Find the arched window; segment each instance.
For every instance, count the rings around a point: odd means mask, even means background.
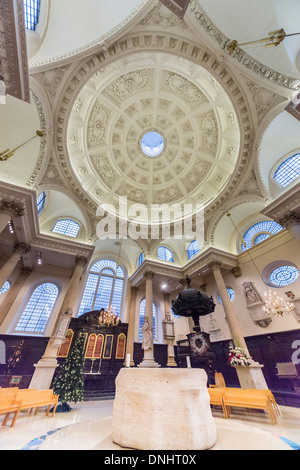
[[[145,258],[143,253],[141,253],[138,260],[138,267],[140,267],[144,261]]]
[[[0,295],[4,294],[10,289],[11,285],[9,281],[6,281],[0,291]]]
[[[24,0],[24,7],[25,21],[25,25],[26,29],[33,30],[34,32],[38,23],[40,11],[40,0]]]
[[[122,307],[125,283],[125,276],[123,268],[114,261],[107,259],[96,262],[92,267],[87,280],[79,310],[78,316],[82,315],[87,312],[104,309],[111,306],[115,311],[116,315],[120,316]]]
[[[143,299],[140,304],[140,310],[139,329],[139,340],[142,341],[143,339],[143,330],[142,330],[144,323],[146,307],[146,301],[147,300]],[[157,312],[156,307],[154,303],[152,303],[153,323],[153,340],[156,341],[157,339],[157,334],[156,327],[157,321],[156,323],[157,317]]]
[[[170,262],[174,262],[173,254],[171,250],[164,246],[160,246],[158,249],[158,258],[161,260]]]
[[[62,220],[58,220],[52,230],[52,232],[74,238],[76,238],[80,229],[80,225],[76,222],[70,219],[60,219]]]
[[[275,234],[285,229],[274,221],[262,221],[250,227],[244,235],[243,240],[241,244],[241,250],[245,251],[247,250]]]
[[[38,196],[37,201],[37,206],[38,214],[40,214],[45,206],[46,196],[45,192],[43,192]]]
[[[197,240],[195,240],[191,242],[187,250],[188,259],[190,259],[200,252],[200,248],[199,243]]]
[[[232,303],[235,298],[235,291],[231,288],[228,287],[227,290],[229,297],[231,301]],[[218,302],[222,304],[222,300],[220,294],[218,300],[220,301]]]
[[[299,273],[298,269],[294,266],[291,266],[288,265],[284,266],[280,266],[275,269],[271,272],[269,276],[269,280],[272,285],[276,287],[284,287],[294,283],[298,278],[299,277]]]
[[[300,176],[300,152],[290,157],[282,163],[278,167],[274,175],[274,180],[283,188],[284,188],[294,181],[298,177]]]
[[[19,321],[15,329],[16,332],[44,333],[47,323],[52,312],[59,293],[58,287],[52,283],[43,283],[37,287],[33,292]]]

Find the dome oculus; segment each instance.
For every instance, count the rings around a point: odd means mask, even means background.
[[[149,131],[142,137],[141,142],[141,148],[144,154],[148,157],[156,157],[162,154],[163,151],[165,147],[165,143],[164,139],[161,134],[155,131]]]

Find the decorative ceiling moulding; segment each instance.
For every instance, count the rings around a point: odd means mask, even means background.
[[[222,269],[228,270],[230,271],[235,268],[239,266],[238,260],[238,256],[224,252],[215,248],[209,248],[202,253],[195,259],[189,262],[183,269],[183,277],[190,276],[194,274],[202,275],[206,277],[211,276],[211,270],[209,266],[214,263],[218,263]]]
[[[21,204],[24,209],[24,213],[20,219],[16,219],[15,227],[15,231],[19,242],[30,243],[39,229],[39,225],[38,221],[37,212],[35,208],[36,202],[36,192],[30,189],[20,187],[13,185],[7,183],[1,182],[0,187],[0,199],[5,199],[11,200],[19,204]]]
[[[106,51],[110,44],[118,40],[124,33],[124,28],[128,28],[138,22],[154,7],[158,0],[143,0],[137,8],[121,22],[109,31],[96,40],[76,49],[64,54],[44,60],[38,61],[33,61],[29,62],[29,67],[32,73],[36,73],[40,71],[45,71],[53,68],[54,64],[60,67],[69,64],[73,60],[84,60],[84,58],[100,51]]]
[[[4,80],[6,89],[6,93],[20,100],[30,103],[30,93],[27,55],[26,34],[24,16],[24,9],[23,0],[1,0],[0,5],[0,75]]]
[[[96,211],[97,205],[82,189],[76,181],[75,175],[68,159],[67,136],[67,130],[69,117],[77,97],[85,84],[95,73],[117,60],[136,53],[150,52],[155,53],[164,53],[185,59],[206,69],[222,86],[235,108],[241,133],[241,146],[237,168],[232,174],[230,183],[207,210],[207,214],[220,206],[232,193],[248,165],[253,137],[253,121],[243,87],[231,73],[224,62],[218,60],[213,53],[196,44],[174,35],[168,34],[163,35],[159,32],[152,32],[146,33],[140,32],[129,35],[116,43],[106,51],[98,52],[80,63],[69,78],[68,83],[65,84],[57,110],[56,121],[58,125],[56,129],[56,148],[61,167],[69,183],[77,194],[85,200],[91,210]]]
[[[44,112],[43,106],[37,95],[32,91],[32,99],[34,100],[38,113],[40,121],[40,130],[44,133],[40,141],[40,147],[38,159],[33,172],[29,180],[27,181],[26,186],[28,188],[36,189],[38,185],[38,180],[41,176],[42,170],[44,169],[47,158],[47,147],[49,150],[48,139],[47,125],[46,118]]]
[[[209,36],[213,42],[217,43],[227,56],[229,56],[240,63],[250,71],[274,83],[291,90],[296,90],[300,89],[300,80],[295,78],[285,76],[285,75],[272,69],[257,61],[245,52],[239,48],[234,52],[229,53],[226,48],[227,44],[232,40],[227,37],[213,24],[199,4],[197,0],[191,0],[187,13],[191,14]],[[188,20],[187,16],[185,19]]]
[[[170,9],[175,15],[182,19],[183,19],[191,0],[160,0],[160,2]]]

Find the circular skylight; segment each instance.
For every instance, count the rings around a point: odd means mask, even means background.
[[[163,138],[161,134],[155,131],[151,131],[146,133],[143,137],[141,141],[141,148],[145,155],[149,157],[156,157],[160,155],[163,151],[165,146],[165,143]]]

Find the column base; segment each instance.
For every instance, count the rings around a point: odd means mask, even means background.
[[[268,389],[268,386],[264,377],[262,370],[264,366],[257,363],[255,363],[248,367],[239,366],[235,366],[240,383],[242,389]]]
[[[170,358],[169,356],[168,360],[167,367],[177,367],[177,364],[174,358]]]
[[[153,359],[145,359],[136,367],[141,368],[160,368],[161,366]]]
[[[53,378],[56,370],[59,365],[56,359],[52,358],[42,358],[39,363],[34,365],[35,369],[32,379],[28,388],[32,389],[45,390],[50,389]]]

